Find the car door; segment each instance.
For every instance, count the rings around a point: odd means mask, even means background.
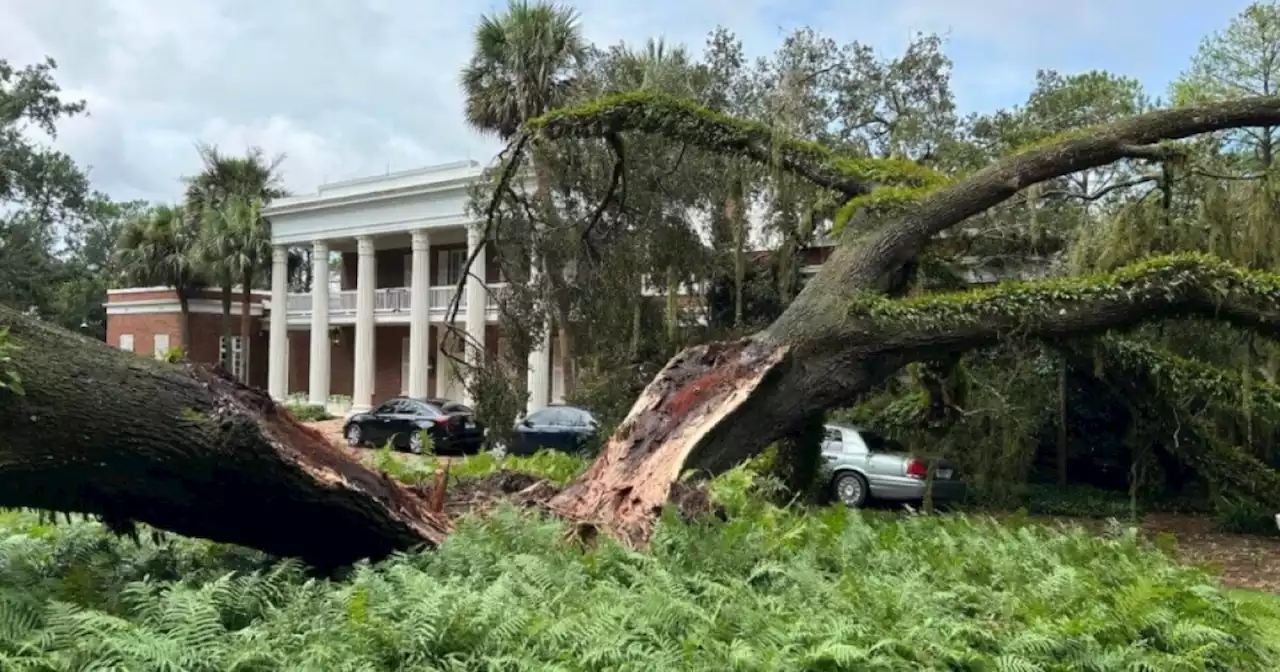
[[[520,437],[520,453],[528,455],[544,448],[560,449],[558,437],[562,430],[561,409],[549,407],[536,412],[527,417],[518,425],[517,430]]]
[[[367,416],[367,420],[361,424],[366,443],[376,447],[382,446],[390,436],[389,429],[390,425],[389,420],[395,410],[395,399],[383,404],[375,409]]]
[[[391,440],[395,448],[407,448],[411,433],[416,430],[416,419],[422,413],[415,407],[415,403],[405,399],[394,399],[385,404],[391,408],[384,422],[387,440]]]

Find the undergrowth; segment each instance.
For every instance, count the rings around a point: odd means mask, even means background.
[[[505,507],[485,519],[469,519],[436,551],[401,555],[375,565],[359,565],[337,579],[313,576],[297,563],[211,542],[143,534],[137,545],[83,519],[52,526],[30,513],[0,513],[0,670],[344,671],[369,670],[1265,670],[1274,658],[1261,633],[1264,605],[1237,602],[1218,588],[1213,578],[1143,546],[1133,531],[1113,526],[1108,536],[954,516],[895,516],[844,510],[779,508],[749,494],[756,477],[744,466],[716,480],[712,493],[728,511],[728,522],[661,519],[650,550],[634,553],[605,540],[587,551],[566,542],[562,524]]]

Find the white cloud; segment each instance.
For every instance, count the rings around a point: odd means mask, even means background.
[[[57,144],[91,169],[95,186],[121,198],[174,199],[181,193],[180,176],[199,170],[196,142],[213,143],[230,152],[259,144],[269,153],[284,152],[287,186],[296,191],[312,191],[322,182],[464,158],[488,161],[499,146],[465,127],[457,75],[470,50],[472,29],[479,14],[506,5],[502,0],[457,4],[436,0],[312,0],[305,2],[250,0],[0,0],[0,57],[22,65],[53,55],[60,63],[58,78],[70,96],[88,99],[92,115],[63,124]],[[1171,25],[1207,15],[1203,0],[1132,1],[1077,0],[1069,5],[1008,0],[903,0],[889,4],[867,0],[668,0],[652,3],[587,0],[575,2],[588,37],[603,44],[661,36],[700,51],[708,32],[718,24],[731,28],[755,55],[774,49],[785,31],[807,23],[840,41],[860,40],[894,52],[916,31],[948,32],[956,70],[954,82],[962,104],[983,107],[1014,102],[1025,93],[1036,67],[1077,68],[1108,60],[1116,68],[1153,68],[1150,52],[1167,56]],[[1223,23],[1245,0],[1231,0],[1213,11],[1212,20]]]

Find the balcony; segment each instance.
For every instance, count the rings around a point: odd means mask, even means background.
[[[408,319],[411,309],[411,289],[406,287],[376,289],[374,297],[374,317],[398,315]],[[331,289],[329,295],[329,314],[331,320],[347,317],[354,319],[357,303],[357,290],[340,291]],[[443,320],[447,315],[456,285],[429,287],[429,315],[434,320]],[[308,317],[312,314],[312,297],[310,293],[290,293],[287,298],[286,309],[290,320]],[[489,283],[486,308],[488,313],[496,313],[498,306],[498,296],[506,287],[506,283]],[[465,288],[459,300],[458,319],[464,319],[468,306]]]

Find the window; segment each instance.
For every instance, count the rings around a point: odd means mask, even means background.
[[[378,407],[374,412],[374,414],[381,415],[389,415],[400,414],[404,412],[403,401],[398,399],[392,399]]]
[[[829,427],[825,429],[825,441],[835,443],[842,443],[842,433],[837,429]]]
[[[170,348],[170,336],[165,332],[164,334],[155,334],[153,338],[154,340],[153,353],[156,359],[163,359],[165,354]]]
[[[224,336],[220,338],[220,361],[225,369],[240,381],[247,382],[247,353],[239,336],[228,337]]]
[[[435,267],[436,286],[449,286],[456,285],[462,277],[462,270],[467,258],[467,249],[437,249],[437,263]]]
[[[401,285],[403,287],[412,287],[412,262],[413,256],[411,252],[404,255],[403,269],[403,281]]]
[[[121,334],[119,342],[119,348],[122,350],[132,352],[134,351],[134,338],[132,334]]]

